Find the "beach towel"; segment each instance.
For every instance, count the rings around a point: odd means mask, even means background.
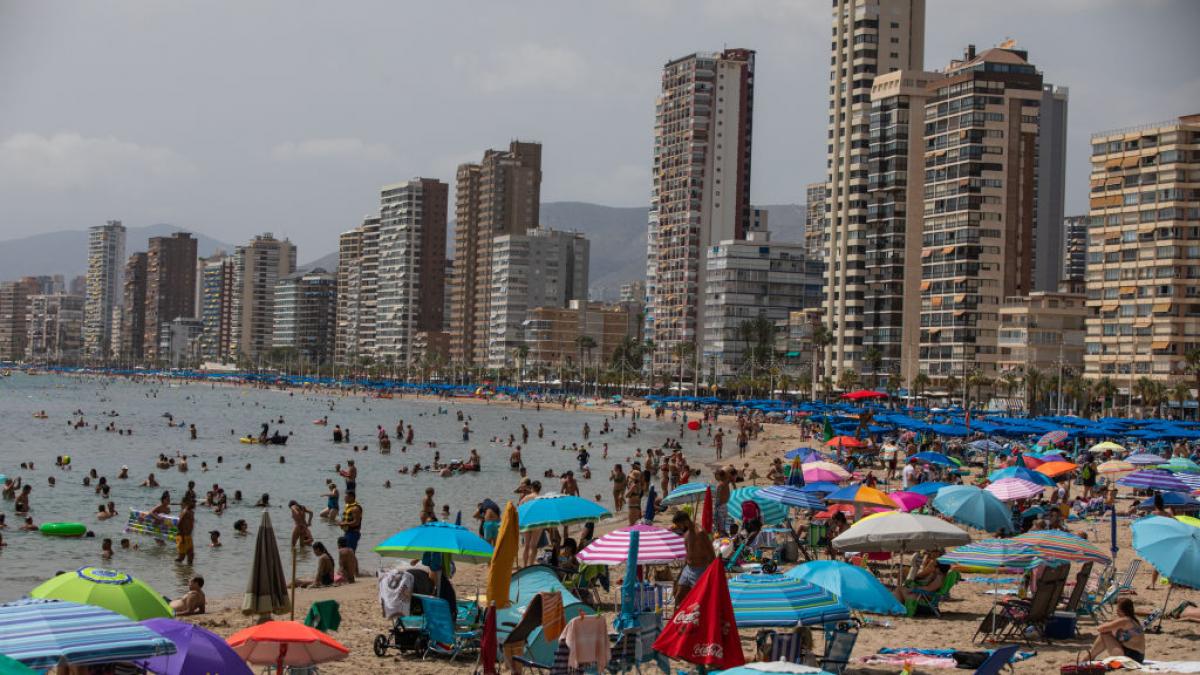
[[[607,623],[603,616],[596,615],[592,616],[581,615],[569,621],[563,634],[563,641],[569,649],[569,664],[572,669],[581,668],[580,664],[595,664],[598,671],[604,672],[610,658],[610,644]]]
[[[379,596],[382,612],[385,619],[392,619],[398,616],[408,616],[410,612],[414,581],[413,575],[407,571],[390,570],[379,577]]]
[[[565,626],[564,610],[561,593],[556,591],[539,593],[542,610],[542,621],[543,635],[547,641],[556,641],[562,633]]]
[[[1182,661],[1178,662],[1158,661],[1153,661],[1147,660],[1141,666],[1141,670],[1153,672],[1190,673],[1200,673],[1200,661]],[[1126,668],[1130,667],[1123,663],[1121,667]]]
[[[341,619],[339,605],[336,600],[323,600],[312,603],[304,621],[304,625],[316,628],[325,633],[336,631],[340,625]]]

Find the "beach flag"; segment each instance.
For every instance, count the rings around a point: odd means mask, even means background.
[[[711,487],[706,487],[705,492],[701,515],[701,526],[704,531],[709,533],[713,533],[713,499]]]
[[[722,563],[718,558],[712,562],[698,580],[696,584],[680,602],[673,616],[653,644],[653,649],[664,655],[708,668],[722,670],[744,665],[745,660],[737,628],[730,595]]]
[[[822,438],[823,442],[827,443],[834,438],[834,431],[831,423],[827,415],[825,415],[823,425]]]

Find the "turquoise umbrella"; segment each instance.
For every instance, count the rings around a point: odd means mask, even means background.
[[[672,490],[663,498],[662,503],[666,506],[672,506],[694,502],[701,500],[706,490],[709,486],[707,483],[699,482],[694,482],[681,485]]]
[[[120,614],[98,607],[60,600],[27,599],[0,605],[0,652],[25,665],[40,670],[52,668],[62,660],[71,665],[101,664],[128,661],[175,653],[176,647],[170,640]]]
[[[518,520],[521,532],[543,528],[595,521],[611,515],[603,506],[577,496],[557,494],[547,494],[518,506]]]
[[[389,537],[376,546],[373,550],[383,556],[410,557],[426,553],[449,554],[464,562],[487,562],[492,558],[493,547],[473,532],[460,525],[442,522],[431,522],[404,530]]]
[[[742,505],[746,500],[753,499],[758,505],[762,513],[763,524],[768,525],[777,524],[786,521],[788,517],[787,508],[780,503],[759,495],[762,488],[754,487],[743,487],[735,490],[731,493],[727,504],[728,515],[735,520],[742,520]]]
[[[1151,516],[1134,522],[1132,526],[1134,550],[1173,583],[1200,589],[1200,529],[1174,519],[1160,516]]]
[[[820,560],[803,563],[787,571],[785,576],[804,580],[830,592],[852,609],[867,612],[883,614],[903,614],[907,611],[894,597],[889,589],[866,569],[835,560]]]
[[[1023,466],[1014,466],[994,471],[988,477],[989,481],[994,482],[1004,478],[1018,478],[1041,485],[1049,487],[1055,486],[1054,480],[1042,473],[1031,470]]]
[[[956,485],[940,489],[932,503],[935,509],[955,521],[988,532],[1012,532],[1014,528],[1011,510],[992,494],[975,486]]]
[[[1158,465],[1157,468],[1164,469],[1172,472],[1193,473],[1200,473],[1200,465],[1192,460],[1185,457],[1173,457],[1168,462]]]
[[[1011,568],[1024,570],[1033,568],[1043,563],[1039,551],[1026,544],[1015,542],[1010,539],[992,539],[961,546],[939,558],[939,562],[951,565],[958,565],[991,569]]]
[[[850,609],[830,592],[807,581],[780,574],[741,574],[730,580],[728,585],[737,627],[793,627],[799,625],[808,625],[848,619],[850,615]]]

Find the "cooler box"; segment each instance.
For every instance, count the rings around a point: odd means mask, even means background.
[[[1045,635],[1047,639],[1073,639],[1076,635],[1077,614],[1071,612],[1057,611],[1046,621],[1045,628]]]

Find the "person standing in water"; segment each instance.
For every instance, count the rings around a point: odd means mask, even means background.
[[[181,510],[177,526],[178,530],[177,539],[177,563],[184,562],[188,565],[192,565],[194,561],[194,548],[193,533],[195,521],[195,502],[189,498],[182,501]]]

